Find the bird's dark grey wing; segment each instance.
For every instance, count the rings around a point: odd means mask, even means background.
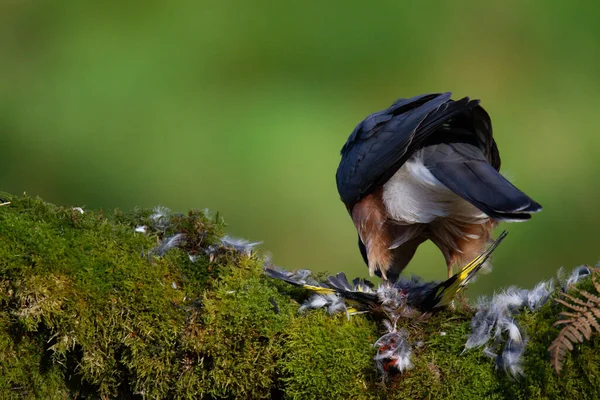
[[[327,279],[328,282],[334,289],[351,291],[354,289],[353,288],[349,283],[345,274],[345,273],[341,272],[333,276],[329,276]]]
[[[391,120],[394,116],[410,111],[440,96],[444,96],[446,100],[450,99],[451,93],[443,94],[427,94],[418,96],[408,99],[399,99],[392,104],[389,108],[372,114],[368,116],[356,126],[341,150],[342,155],[348,152],[350,148],[356,141],[365,140],[371,136],[384,124]]]
[[[470,115],[473,126],[473,130],[481,145],[483,145],[484,154],[492,166],[499,171],[501,165],[501,161],[498,148],[494,139],[493,138],[493,134],[491,120],[487,112],[480,106],[473,108]]]
[[[440,127],[451,118],[476,107],[479,101],[470,101],[467,97],[457,101],[450,100],[451,93],[418,96],[407,100],[403,99],[399,100],[386,110],[372,114],[357,126],[342,149],[342,158],[336,174],[338,191],[343,202],[351,206],[387,181],[414,152]]]
[[[428,170],[442,183],[451,190],[491,217],[500,220],[526,220],[531,218],[530,214],[541,210],[541,206],[513,185],[505,178],[490,164],[480,148],[466,143],[443,143],[432,146],[428,146],[423,149],[423,161]]]
[[[367,306],[376,306],[377,302],[377,294],[373,289],[371,283],[365,285],[355,286],[350,285],[345,274],[343,272],[333,276],[328,276],[327,281],[329,286],[345,299],[353,300]]]

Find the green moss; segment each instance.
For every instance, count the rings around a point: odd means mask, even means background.
[[[40,336],[32,336],[21,330],[15,329],[13,318],[8,312],[0,312],[0,398],[68,398],[69,390],[59,365],[53,364],[46,356],[44,338]]]
[[[426,331],[422,338],[423,346],[419,348],[414,357],[415,363],[415,368],[397,379],[392,385],[394,398],[448,398],[461,399],[484,398],[498,398],[494,393],[497,387],[493,362],[479,351],[473,351],[463,352],[467,335],[470,331],[469,322],[469,316],[463,315],[452,317],[450,312],[444,312],[434,316],[427,322]]]
[[[217,266],[211,274],[207,257],[202,257],[194,264],[182,249],[173,250],[163,258],[156,257],[151,251],[157,244],[159,232],[147,235],[135,233],[132,226],[144,223],[150,211],[138,212],[139,221],[126,221],[121,212],[110,218],[101,213],[85,212],[52,206],[34,198],[2,195],[12,203],[0,209],[0,271],[3,286],[2,311],[11,319],[4,329],[19,331],[34,343],[41,342],[34,354],[49,356],[51,365],[62,373],[62,382],[68,381],[72,393],[99,393],[105,396],[132,393],[141,393],[157,397],[169,395],[181,370],[182,343],[188,330],[188,317],[211,277],[221,273]],[[218,241],[221,225],[209,220],[202,212],[192,212],[187,216],[174,218],[173,228],[186,232],[189,246],[197,246],[200,240],[212,245]],[[0,388],[8,393],[14,388],[8,379]],[[6,369],[20,369],[8,359]]]
[[[0,207],[0,398],[144,397],[151,398],[279,398],[302,399],[327,398],[373,399],[440,398],[467,399],[491,398],[593,398],[600,390],[599,334],[567,355],[560,377],[551,369],[547,349],[559,330],[551,326],[562,307],[551,301],[538,313],[522,313],[518,322],[527,329],[529,341],[524,362],[525,377],[512,380],[478,349],[463,352],[473,310],[458,301],[456,309],[439,312],[422,321],[399,321],[413,343],[413,369],[384,381],[375,369],[373,343],[383,333],[374,321],[365,316],[329,316],[320,311],[299,315],[296,310],[307,293],[262,275],[263,260],[255,254],[246,255],[218,245],[225,228],[222,220],[201,211],[167,217],[169,223],[157,227],[152,210],[139,210],[129,213],[84,212],[50,205],[37,198],[1,195],[12,204]],[[162,239],[184,232],[185,243],[159,257],[155,249]],[[148,225],[147,234],[133,232],[138,225]]]
[[[295,319],[287,331],[281,343],[283,354],[278,363],[282,374],[280,380],[286,398],[295,399],[338,398],[361,399],[375,398],[378,392],[372,387],[378,378],[374,368],[373,357],[376,351],[370,345],[378,339],[377,330],[374,323],[361,316],[355,317],[348,321],[344,315],[331,317],[321,311],[303,315]]]
[[[286,329],[297,308],[274,289],[265,285],[261,269],[257,268],[255,259],[242,259],[237,264],[224,266],[221,270],[221,276],[213,284],[212,290],[204,293],[201,307],[193,311],[184,344],[190,354],[196,353],[202,355],[200,360],[191,361],[188,380],[194,382],[198,394],[205,394],[214,397],[228,397],[235,393],[237,397],[252,398],[268,398],[273,388],[276,371],[276,360],[281,356],[281,349],[278,344],[278,337]],[[194,363],[209,367],[199,377],[191,376]]]

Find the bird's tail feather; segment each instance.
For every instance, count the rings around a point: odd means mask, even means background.
[[[482,160],[466,160],[461,163],[438,163],[428,168],[433,175],[448,188],[469,202],[492,218],[503,221],[521,221],[531,219],[531,214],[541,210],[541,206],[517,188],[505,178],[488,163]]]

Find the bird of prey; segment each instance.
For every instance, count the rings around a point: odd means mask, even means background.
[[[397,100],[388,108],[370,115],[356,126],[341,151],[341,159],[336,175],[338,191],[358,231],[360,251],[371,273],[394,282],[412,258],[418,246],[429,238],[444,254],[450,277],[454,263],[463,266],[483,251],[491,236],[492,229],[501,221],[523,221],[531,218],[531,214],[541,210],[541,206],[513,185],[499,173],[501,163],[498,149],[493,137],[490,117],[477,101],[466,97],[456,101],[451,99],[451,93],[438,93]]]

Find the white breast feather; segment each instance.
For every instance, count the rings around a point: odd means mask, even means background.
[[[450,217],[464,223],[483,223],[488,220],[488,216],[449,189],[436,178],[431,173],[425,166],[419,153],[417,153],[406,162],[383,186],[383,201],[390,218],[399,222],[416,223],[429,223],[438,218]]]

